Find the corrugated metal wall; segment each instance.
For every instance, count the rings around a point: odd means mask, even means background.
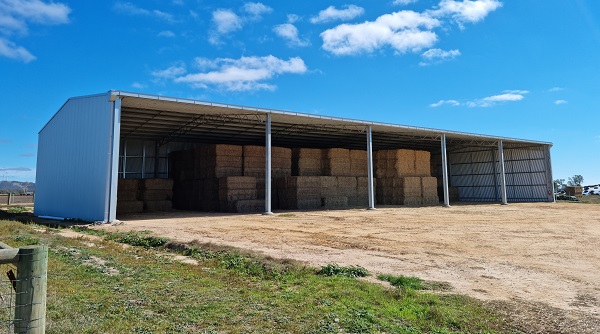
[[[113,103],[109,101],[109,94],[69,99],[57,113],[39,133],[36,181],[35,214],[72,218],[77,218],[94,221],[108,219],[107,212],[108,205],[107,182],[110,178],[110,164]]]
[[[485,202],[500,201],[501,197],[498,152],[495,148],[473,148],[449,152],[449,165],[450,185],[458,188],[459,197],[460,201],[473,202]],[[549,152],[547,146],[540,146],[525,148],[505,148],[504,152],[505,166],[505,173],[508,201],[517,202],[540,201],[552,201],[552,178],[549,165]]]

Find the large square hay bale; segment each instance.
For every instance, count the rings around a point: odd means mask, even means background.
[[[396,173],[397,174],[393,176],[411,176],[416,175],[415,162],[415,151],[407,149],[399,149],[395,151],[395,155],[394,168]]]
[[[428,197],[423,196],[422,199],[422,205],[439,205],[439,197],[437,196],[426,196]]]
[[[139,189],[139,185],[140,179],[125,179],[119,178],[118,181],[118,190],[121,191],[136,191]]]
[[[140,192],[139,198],[144,201],[158,201],[171,200],[173,196],[173,190],[145,190]]]
[[[415,153],[415,175],[420,176],[431,176],[431,154],[429,151],[425,151],[417,150]]]
[[[168,211],[172,209],[172,202],[169,200],[164,200],[160,201],[144,201],[144,210],[147,211]]]
[[[139,213],[144,211],[144,202],[135,200],[131,201],[119,200],[117,202],[117,214]]]
[[[344,196],[336,196],[332,197],[323,197],[321,200],[322,207],[326,209],[336,209],[347,208],[348,206],[348,197]]]
[[[437,188],[438,182],[436,177],[421,177],[421,181],[422,195],[424,197],[432,197],[437,196]]]
[[[256,177],[244,176],[232,176],[226,177],[219,178],[219,189],[230,190],[252,189],[256,188],[257,181]]]
[[[405,197],[403,203],[401,204],[408,206],[419,206],[422,204],[422,200],[421,197]]]
[[[141,189],[148,190],[172,190],[173,188],[173,179],[149,178],[151,179],[143,179],[141,182]]]
[[[138,200],[138,191],[136,190],[124,190],[118,189],[117,196],[117,200],[120,201],[134,201]]]
[[[245,213],[264,212],[265,210],[265,201],[261,199],[256,199],[258,200],[240,200],[235,203],[235,212],[240,213]]]

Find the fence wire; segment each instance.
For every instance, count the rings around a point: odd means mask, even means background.
[[[11,264],[0,264],[0,334],[13,334],[14,332],[15,318],[14,320],[15,313],[16,291],[16,280],[17,270],[15,265]]]

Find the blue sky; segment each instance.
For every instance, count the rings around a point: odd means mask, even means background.
[[[586,184],[600,183],[600,5],[596,0],[459,1],[445,0],[267,1],[255,2],[235,1],[165,0],[129,1],[0,0],[0,178],[34,181],[35,177],[37,133],[68,98],[115,89],[344,117],[552,142],[554,178],[567,178],[575,174],[583,174]]]

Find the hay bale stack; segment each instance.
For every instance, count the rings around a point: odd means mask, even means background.
[[[197,147],[195,151],[196,171],[195,176],[197,179],[206,178],[234,176],[243,176],[242,160],[243,155],[242,146],[236,145],[217,144],[215,145],[204,145]]]
[[[140,180],[138,179],[118,179],[117,198],[117,213],[120,214],[134,213],[138,213],[143,211],[143,201],[138,200]]]
[[[265,146],[257,146],[247,145],[243,147],[243,176],[265,177]],[[291,176],[292,172],[292,150],[288,148],[278,147],[271,147],[271,173],[272,177],[280,177]]]
[[[320,180],[320,185],[321,197],[334,197],[339,195],[338,180],[338,178],[334,176],[323,176],[319,178]]]
[[[227,212],[236,212],[236,203],[240,200],[257,200],[256,178],[247,176],[238,176],[236,177],[225,177],[219,178],[218,185],[219,183],[219,193],[220,210]]]
[[[569,196],[582,196],[583,192],[583,187],[581,186],[566,186],[565,189],[565,193]]]
[[[338,177],[338,196],[343,196],[348,197],[347,204],[352,206],[356,205],[357,201],[357,177]]]
[[[320,184],[320,178],[315,176],[292,176],[283,178],[277,179],[277,189],[280,207],[284,209],[298,209],[302,210],[307,209],[317,209],[321,207]]]
[[[322,208],[329,209],[339,209],[348,208],[348,197],[340,196],[336,196],[338,197],[326,197],[321,199],[321,204]]]
[[[301,148],[297,148],[292,150],[292,175],[297,176],[318,176],[323,175],[322,170],[322,149]]]
[[[330,176],[351,176],[350,154],[350,150],[341,148],[332,148],[328,149],[323,149],[323,175]]]
[[[136,201],[138,196],[139,186],[139,179],[118,179],[118,188],[117,197],[118,201]]]
[[[254,200],[238,200],[235,204],[235,212],[240,213],[244,213],[263,212],[265,209],[265,201],[262,199],[258,199]]]
[[[368,175],[368,159],[366,150],[350,150],[350,175],[356,177],[363,177]]]
[[[394,171],[392,171],[393,177],[413,176],[416,175],[415,161],[416,155],[414,150],[404,149],[395,150],[394,158],[392,158],[394,161]]]
[[[419,151],[407,149],[398,149],[396,150],[381,150],[376,152],[375,157],[375,177],[380,178],[408,177],[415,176],[431,176],[430,152],[426,151]]]
[[[173,179],[167,179],[154,178],[150,179],[146,179],[140,180],[140,188],[139,197],[143,202],[145,212],[146,211],[167,211],[172,209],[172,202],[174,182]]]
[[[424,205],[435,205],[439,204],[439,199],[437,191],[437,182],[438,182],[436,177],[421,177],[421,181],[422,203]]]
[[[415,172],[414,176],[419,176],[426,177],[432,175],[431,170],[431,153],[428,151],[415,150]]]
[[[349,206],[366,206],[369,204],[368,187],[368,177],[357,177],[357,185],[356,198],[353,200],[349,198]],[[377,194],[377,179],[374,179],[374,190]]]

